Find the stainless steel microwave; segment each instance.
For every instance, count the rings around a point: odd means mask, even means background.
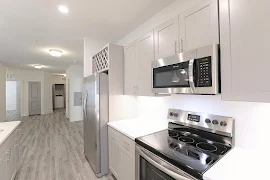
[[[156,60],[152,62],[152,89],[153,93],[162,94],[203,94],[214,95],[220,93],[220,76],[219,53],[219,46],[216,44],[211,45],[175,55],[169,57]]]

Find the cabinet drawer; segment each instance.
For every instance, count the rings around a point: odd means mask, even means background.
[[[122,134],[121,135],[121,139],[122,151],[123,151],[128,155],[131,157],[134,157],[135,155],[135,142],[133,140]]]
[[[109,137],[110,137],[115,140],[118,141],[120,141],[120,133],[116,130],[110,127],[109,127],[108,131]]]

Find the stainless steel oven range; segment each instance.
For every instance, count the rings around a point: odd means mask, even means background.
[[[211,45],[193,50],[175,55],[169,57],[156,60],[152,62],[152,89],[153,93],[162,94],[177,94],[181,93],[190,94],[208,94],[212,95],[220,93],[220,79],[219,56],[219,46],[216,44]]]
[[[168,113],[168,117],[169,122],[167,130],[162,131],[136,139],[136,180],[203,180],[203,174],[208,170],[229,151],[234,147],[234,120],[229,117],[219,116],[202,113],[192,112],[174,109],[170,109]]]

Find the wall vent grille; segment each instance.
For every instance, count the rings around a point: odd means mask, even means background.
[[[6,75],[6,79],[11,80],[15,79],[16,77],[16,75],[12,73],[7,73]]]
[[[92,69],[93,73],[106,71],[107,70],[109,69],[109,59],[108,50],[109,50],[108,46],[106,47],[97,54],[94,57],[93,55],[92,64]]]

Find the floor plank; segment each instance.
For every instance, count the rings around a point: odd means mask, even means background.
[[[64,110],[56,110],[54,113],[46,115],[38,116],[22,117],[20,118],[22,122],[20,126],[20,143],[21,163],[15,180],[98,180],[85,158],[83,150],[84,149],[83,138],[83,122],[75,122],[73,123],[69,122],[64,113]],[[113,180],[114,178],[110,175],[100,178],[100,180]],[[12,121],[11,117],[8,121]]]

